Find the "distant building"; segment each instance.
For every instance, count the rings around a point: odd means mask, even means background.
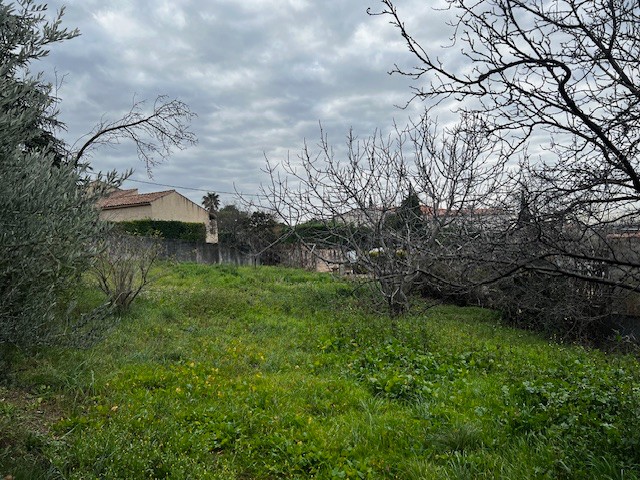
[[[390,214],[395,213],[395,208],[386,208],[371,206],[370,207],[359,209],[357,208],[348,210],[344,213],[334,216],[333,221],[337,223],[351,224],[361,226],[372,226]]]
[[[420,205],[420,213],[423,221],[437,221],[451,223],[464,221],[489,226],[494,226],[509,220],[513,217],[509,212],[494,208],[459,208],[449,209],[443,208],[435,209],[429,206]],[[373,226],[382,221],[384,221],[399,212],[399,207],[383,207],[371,206],[363,209],[352,209],[333,217],[332,221],[336,223],[352,224],[359,226]]]
[[[100,209],[100,219],[108,221],[117,222],[149,219],[153,220],[176,221],[204,224],[207,232],[206,243],[218,243],[217,227],[215,219],[210,218],[209,212],[199,205],[190,200],[174,190],[155,192],[140,194],[137,189],[124,190],[116,189],[97,202]]]

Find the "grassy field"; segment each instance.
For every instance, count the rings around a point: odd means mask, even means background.
[[[161,267],[159,279],[102,342],[88,349],[50,348],[28,357],[16,357],[14,370],[0,390],[0,478],[131,479],[157,478],[178,479],[381,478],[416,479],[640,478],[640,370],[636,359],[550,343],[532,334],[503,327],[496,312],[475,308],[415,306],[412,314],[394,321],[376,312],[366,291],[324,275],[274,268],[246,268],[176,265]],[[98,294],[88,289],[84,300],[100,301]]]

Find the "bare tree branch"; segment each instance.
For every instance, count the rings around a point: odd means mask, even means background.
[[[496,209],[510,213],[494,224],[466,224],[475,237],[456,242],[457,250],[422,269],[443,290],[455,292],[491,286],[492,295],[502,295],[502,299],[486,302],[516,316],[537,315],[565,324],[597,318],[611,318],[626,311],[624,305],[640,287],[640,65],[640,5],[634,0],[561,0],[550,2],[539,0],[447,0],[447,9],[455,16],[451,24],[451,40],[446,57],[422,46],[418,32],[409,31],[402,19],[400,2],[382,0],[382,10],[371,14],[387,16],[400,33],[418,66],[407,69],[397,67],[391,72],[408,76],[417,81],[410,101],[425,100],[429,109],[446,102],[461,114],[482,118],[485,133],[504,149],[496,149],[500,155],[526,157],[511,173],[511,194],[494,197]],[[529,149],[541,150],[540,159],[533,162],[527,154]]]
[[[143,112],[145,101],[135,101],[130,110],[121,119],[113,121],[102,121],[93,129],[88,138],[73,155],[75,165],[79,164],[81,159],[91,150],[101,145],[108,145],[117,144],[126,139],[131,140],[136,146],[139,159],[144,162],[147,172],[151,174],[151,169],[166,159],[175,149],[182,150],[197,143],[196,135],[189,129],[191,120],[195,115],[184,102],[174,99],[170,99],[166,96],[158,96],[150,113]]]
[[[447,130],[441,129],[425,115],[404,129],[395,126],[391,135],[384,136],[379,132],[364,140],[357,140],[351,133],[348,137],[344,159],[337,159],[325,133],[321,131],[317,153],[306,145],[297,159],[288,158],[278,165],[267,159],[267,171],[272,182],[263,189],[272,209],[294,232],[299,240],[312,251],[318,249],[332,252],[332,258],[322,258],[328,262],[335,262],[336,252],[340,263],[364,273],[375,281],[391,312],[397,315],[408,307],[408,295],[415,286],[424,265],[445,252],[440,242],[443,236],[452,235],[464,227],[462,219],[487,210],[488,203],[505,184],[504,165],[495,158],[495,143],[483,133],[483,125],[477,118],[466,117],[457,125]]]

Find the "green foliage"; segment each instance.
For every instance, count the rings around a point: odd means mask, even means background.
[[[52,22],[47,22],[44,11],[46,7],[27,0],[7,5],[0,3],[0,25],[3,32],[0,39],[0,192],[0,346],[11,344],[25,347],[50,340],[60,333],[54,321],[54,314],[60,294],[76,281],[87,266],[92,255],[92,240],[104,231],[94,207],[96,197],[90,194],[84,168],[68,165],[61,157],[60,144],[51,133],[56,124],[53,98],[50,94],[51,86],[28,72],[30,62],[46,55],[48,45],[74,37],[77,33],[62,29],[58,18]]]
[[[417,334],[427,328],[413,324],[409,328],[383,333],[379,342],[371,342],[371,330],[379,327],[348,329],[341,325],[336,339],[341,339],[336,345],[330,341],[323,347],[331,351],[343,351],[351,357],[346,369],[375,395],[411,405],[419,416],[435,426],[427,436],[437,447],[456,452],[466,452],[470,447],[488,450],[487,430],[494,446],[509,449],[521,441],[534,438],[554,449],[551,458],[540,458],[535,470],[573,478],[584,478],[590,474],[589,465],[592,460],[635,479],[640,465],[640,421],[636,415],[640,408],[637,362],[615,357],[606,360],[598,353],[575,348],[543,346],[532,340],[514,340],[498,330],[491,335],[476,331],[470,336],[468,326],[463,336],[471,341],[454,341],[449,336],[438,338]],[[476,465],[472,476],[485,475]],[[545,449],[540,456],[548,455]]]
[[[638,360],[630,357],[610,356],[580,348],[549,344],[533,334],[502,327],[496,313],[478,308],[436,307],[392,321],[361,306],[352,286],[327,276],[288,269],[181,264],[161,267],[163,275],[140,298],[104,343],[89,350],[51,349],[23,362],[15,377],[16,384],[39,394],[38,411],[50,412],[52,426],[38,437],[37,460],[64,478],[193,478],[206,479],[275,478],[394,478],[413,479],[436,478],[640,478],[638,409],[640,405]],[[27,470],[32,457],[20,463],[27,440],[8,445],[8,453],[0,457],[0,474]],[[12,421],[16,410],[12,395],[0,392],[0,423]],[[27,412],[20,417],[21,434],[32,428],[28,420],[41,414]]]
[[[220,199],[218,194],[214,192],[208,192],[203,198],[202,203],[203,207],[209,212],[210,216],[215,216],[220,204]]]
[[[249,212],[241,210],[234,205],[227,205],[217,213],[218,233],[220,244],[227,248],[231,248],[244,253],[261,253],[262,264],[279,264],[279,257],[275,247],[281,233],[281,227],[271,213],[260,211]]]
[[[206,239],[206,226],[202,223],[195,223],[175,221],[166,221],[145,219],[143,220],[136,220],[116,223],[117,228],[124,232],[132,235],[145,236],[154,236],[158,235],[163,238],[170,239],[177,239],[198,242],[204,242]]]
[[[0,177],[0,271],[0,342],[26,346],[45,340],[54,332],[54,315],[59,295],[77,281],[81,273],[87,268],[94,253],[92,246],[94,239],[104,233],[104,227],[98,220],[93,197],[85,193],[86,182],[82,181],[77,170],[67,165],[51,168],[51,157],[39,154],[23,154],[16,152],[0,160],[3,173]]]
[[[402,231],[407,230],[411,233],[415,234],[425,223],[425,219],[421,207],[421,202],[418,196],[412,188],[410,188],[409,192],[402,202],[396,213],[388,218],[387,225],[390,228]]]
[[[640,425],[636,414],[640,406],[640,389],[633,383],[637,381],[637,373],[617,366],[597,364],[586,356],[577,355],[569,364],[563,363],[564,359],[545,368],[540,368],[526,380],[521,379],[522,372],[518,372],[500,387],[501,407],[493,412],[507,442],[521,436],[540,435],[557,445],[571,444],[563,462],[574,471],[582,471],[583,465],[594,452],[606,452],[619,461],[626,458],[639,465]],[[467,384],[477,383],[478,378],[502,377],[504,372],[495,351],[486,347],[461,353],[436,351],[425,353],[398,342],[390,342],[383,346],[359,349],[348,369],[375,394],[416,404],[432,403],[432,415],[443,408],[433,407],[434,400],[455,400],[451,395]],[[464,451],[470,440],[479,441],[477,428],[468,425],[459,430],[454,429],[438,434],[433,438],[457,451]],[[484,416],[489,412],[485,405],[476,409]]]
[[[60,21],[63,10],[52,21],[48,21],[46,15],[46,5],[37,4],[32,0],[22,0],[8,3],[0,2],[0,29],[3,33],[0,39],[0,125],[0,148],[3,157],[14,155],[16,150],[51,154],[50,161],[56,164],[62,163],[64,152],[64,145],[54,137],[53,131],[59,124],[56,118],[55,100],[51,95],[51,85],[43,81],[40,76],[32,76],[29,67],[31,62],[47,55],[49,45],[73,38],[79,34],[76,30],[71,31],[61,27]]]
[[[549,438],[571,440],[576,455],[588,456],[589,452],[606,451],[640,462],[640,421],[637,416],[640,406],[640,387],[634,385],[635,375],[623,368],[611,368],[603,369],[587,359],[575,359],[572,363],[553,367],[539,372],[534,378],[513,384],[503,390],[505,405],[510,413],[503,416],[503,420],[509,429],[518,432],[541,431]]]
[[[382,346],[378,345],[364,349],[349,365],[354,374],[368,385],[374,393],[397,399],[412,400],[416,401],[429,396],[443,383],[463,378],[473,370],[490,367],[491,363],[485,360],[477,361],[474,357],[480,357],[472,352],[465,352],[459,355],[435,355],[430,352],[421,352],[393,340]]]
[[[244,238],[249,222],[250,214],[239,209],[234,205],[228,205],[219,210],[217,217],[219,241],[221,245],[233,246],[242,252],[250,250]]]
[[[333,247],[337,246],[352,247],[352,242],[367,249],[371,242],[371,228],[363,225],[357,225],[332,222],[326,222],[315,220],[310,221],[297,225],[293,230],[294,235],[288,237],[290,242],[294,242],[300,240],[310,244]]]

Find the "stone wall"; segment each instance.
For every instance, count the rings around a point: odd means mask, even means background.
[[[214,264],[219,263],[241,265],[259,265],[260,261],[255,256],[243,253],[229,247],[221,247],[217,244],[213,244],[200,242],[193,242],[176,239],[159,239],[160,245],[160,258],[174,260],[178,262],[190,262],[204,264]],[[152,240],[148,240],[151,244]]]
[[[170,259],[180,262],[190,262],[206,264],[214,264],[218,263],[248,266],[257,266],[263,263],[259,256],[241,252],[230,246],[197,242],[192,242],[176,239],[160,239],[161,250],[160,257],[164,259]],[[337,272],[342,270],[346,262],[341,252],[337,250],[323,249],[315,249],[311,250],[300,245],[284,246],[277,249],[277,254],[281,265],[289,267],[300,268],[321,272]]]

